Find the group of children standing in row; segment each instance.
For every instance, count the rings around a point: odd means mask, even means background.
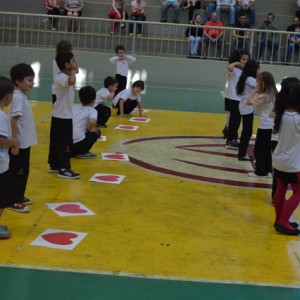
[[[48,160],[49,166],[48,173],[57,173],[58,178],[71,179],[80,178],[80,174],[74,172],[71,168],[71,157],[85,159],[96,158],[96,154],[91,153],[90,150],[101,134],[99,127],[106,128],[106,124],[111,115],[111,111],[107,101],[112,101],[120,117],[127,117],[137,105],[142,117],[142,109],[140,93],[144,90],[144,82],[140,80],[133,83],[132,88],[126,89],[127,82],[128,64],[135,61],[134,57],[125,54],[125,48],[120,45],[115,48],[116,55],[109,60],[116,65],[117,73],[115,77],[106,77],[104,81],[104,87],[97,92],[93,87],[89,86],[82,87],[79,91],[80,105],[74,105],[76,77],[79,69],[72,50],[72,43],[62,40],[57,44],[55,60],[53,62],[53,74],[52,97],[53,107],[50,130],[50,140]],[[29,174],[30,156],[30,147],[37,143],[36,132],[32,110],[26,94],[33,88],[35,74],[30,65],[22,63],[11,68],[10,74],[11,80],[5,77],[0,77],[0,188],[1,192],[0,199],[0,218],[5,208],[20,212],[29,212],[27,205],[33,203],[31,199],[24,197]],[[0,225],[0,238],[9,238],[11,235],[6,225]],[[4,106],[9,106],[8,116],[3,110]]]
[[[294,77],[282,79],[281,90],[278,94],[273,75],[269,72],[259,72],[259,63],[250,59],[250,54],[243,50],[236,50],[231,55],[226,73],[228,83],[225,93],[225,110],[229,112],[228,117],[228,126],[226,132],[227,139],[225,147],[238,150],[238,161],[252,161],[253,157],[246,154],[252,134],[254,112],[255,108],[259,116],[259,122],[254,147],[255,171],[247,174],[251,177],[266,177],[270,179],[273,175],[272,197],[275,208],[276,217],[274,227],[277,232],[289,235],[299,235],[298,224],[289,220],[300,202],[300,81]],[[287,201],[285,197],[289,184],[293,190],[293,194]],[[242,119],[242,130],[239,143],[238,140],[238,130]],[[272,150],[274,153],[272,161]]]

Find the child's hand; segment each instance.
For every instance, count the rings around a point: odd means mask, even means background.
[[[19,147],[17,146],[18,147],[14,147],[11,149],[11,153],[15,156],[19,155]]]

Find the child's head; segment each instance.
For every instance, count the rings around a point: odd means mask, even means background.
[[[3,76],[0,76],[0,100],[1,106],[9,106],[12,100],[12,94],[15,88],[13,82],[9,79]]]
[[[239,61],[244,67],[250,58],[250,53],[246,50],[240,50],[240,57]]]
[[[70,41],[65,40],[61,40],[57,43],[56,48],[56,53],[63,52],[72,52],[73,48],[73,46]]]
[[[118,56],[121,58],[125,56],[125,47],[122,45],[118,45],[117,47],[116,45],[115,52],[117,55]]]
[[[118,84],[117,78],[116,80],[114,77],[109,76],[105,78],[104,83],[104,87],[108,89],[111,92],[115,92],[117,88]]]
[[[298,84],[294,84],[291,88],[290,95],[287,99],[286,103],[286,107],[293,110],[298,111],[296,112],[300,113],[300,83],[296,83]]]
[[[30,65],[23,63],[21,63],[14,66],[10,69],[10,76],[17,89],[21,90],[24,93],[29,92],[33,88],[35,75],[34,71]]]
[[[69,71],[77,69],[77,65],[76,61],[72,52],[59,52],[58,54],[57,52],[55,59],[58,67],[61,71],[65,71],[67,70]]]
[[[94,88],[90,86],[85,86],[87,87],[83,87],[79,90],[79,94],[80,102],[81,102],[83,106],[93,106],[93,105],[95,101],[96,96],[96,92]]]
[[[248,60],[244,67],[243,72],[247,77],[252,77],[256,78],[257,74],[258,71],[260,66],[258,62],[254,60],[250,59],[251,60]]]
[[[277,92],[275,81],[273,75],[269,72],[263,72],[259,74],[258,79],[258,92],[261,93],[270,93],[275,95]]]
[[[134,82],[132,86],[132,94],[135,96],[140,93],[144,90],[144,81],[140,80],[138,80]]]
[[[250,58],[250,53],[248,51],[244,50],[233,50],[229,58],[228,59],[228,63],[230,64],[236,62],[240,62],[244,67],[246,63]]]

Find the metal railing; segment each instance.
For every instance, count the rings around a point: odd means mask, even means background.
[[[66,39],[72,42],[75,49],[110,52],[119,44],[123,44],[126,48],[128,52],[139,54],[155,55],[173,57],[187,57],[189,54],[189,42],[186,36],[186,29],[195,25],[152,22],[142,22],[126,20],[122,21],[126,26],[126,29],[117,28],[113,35],[110,34],[112,26],[115,20],[100,18],[95,18],[79,17],[79,32],[75,32],[74,22],[71,23],[70,31],[66,31],[67,16],[51,16],[40,14],[25,14],[0,12],[0,44],[13,46],[40,47],[54,48],[59,40]],[[234,48],[247,48],[254,58],[264,61],[278,63],[282,63],[286,61],[286,50],[288,43],[288,37],[289,33],[285,31],[278,31],[274,32],[256,29],[248,29],[250,36],[248,42],[234,43],[235,39],[232,35],[233,27],[223,27],[224,31],[223,41],[221,47],[216,47],[215,43],[208,41],[206,57],[210,59],[226,59]],[[299,64],[299,47],[295,47],[291,44],[290,49],[290,63],[295,64]],[[142,36],[136,37],[137,24],[142,24]],[[52,18],[57,19],[56,30],[52,30]],[[198,54],[196,57],[202,57],[202,47],[203,43],[200,43]],[[128,31],[131,22],[133,26],[132,36],[129,36]],[[269,40],[264,43],[262,39],[265,34]],[[46,22],[45,23],[45,19],[50,19]]]

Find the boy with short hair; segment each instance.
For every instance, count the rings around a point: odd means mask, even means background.
[[[96,127],[97,115],[97,111],[93,107],[95,100],[96,96],[96,92],[94,88],[90,86],[80,88],[79,94],[80,102],[83,104],[74,106],[73,111],[73,139],[72,156],[83,159],[92,159],[97,157],[97,155],[89,152],[90,150],[101,134],[100,130]]]
[[[18,147],[18,142],[14,137],[12,139],[10,122],[9,118],[2,108],[9,106],[12,100],[12,94],[14,90],[14,85],[12,81],[5,77],[0,76],[0,192],[0,217],[1,217],[5,208],[9,207],[14,203],[14,199],[12,193],[12,180],[11,173],[9,167],[9,162],[10,160],[8,151],[10,147],[14,148]],[[0,225],[0,239],[8,238],[12,235],[7,231],[8,227],[4,225]]]
[[[20,63],[12,67],[10,71],[10,75],[11,79],[15,85],[12,102],[9,108],[9,115],[11,119],[11,123],[12,137],[18,140],[18,146],[10,150],[10,169],[12,173],[13,185],[13,197],[15,201],[13,205],[8,208],[9,209],[18,212],[28,212],[29,208],[25,205],[34,203],[31,199],[25,197],[26,188],[29,175],[30,161],[30,154],[31,146],[37,144],[37,139],[33,113],[28,98],[25,94],[31,91],[33,87],[35,74],[34,71],[30,65],[24,63]]]
[[[76,82],[76,75],[78,72],[78,68],[77,63],[72,52],[61,52],[56,54],[56,62],[61,72],[55,77],[54,86],[55,94],[57,99],[53,105],[53,109],[50,132],[50,141],[48,161],[50,167],[48,173],[57,173],[58,178],[71,179],[75,179],[80,178],[80,174],[76,173],[71,170],[71,165],[70,160],[73,141],[73,127],[72,123],[74,98],[74,86]]]
[[[108,100],[113,100],[114,96],[115,96],[115,92],[117,89],[118,83],[117,79],[114,78],[110,76],[109,76],[105,78],[104,83],[104,87],[99,90],[96,94],[96,98],[94,106],[98,113],[97,122],[97,126],[105,128],[107,128],[106,124],[111,115],[111,110],[109,106],[106,104],[108,104]]]
[[[130,116],[132,111],[134,110],[137,105],[139,110],[139,115],[142,116],[142,107],[140,94],[144,89],[144,81],[140,80],[133,82],[132,88],[126,89],[121,92],[113,99],[113,103],[118,109],[117,114],[121,117]]]
[[[115,52],[117,55],[110,58],[110,62],[116,66],[116,73],[115,78],[117,79],[118,83],[118,87],[115,93],[115,97],[120,91],[126,89],[128,72],[128,67],[129,63],[132,63],[136,61],[136,58],[125,53],[125,48],[123,45],[119,45],[115,47]]]

